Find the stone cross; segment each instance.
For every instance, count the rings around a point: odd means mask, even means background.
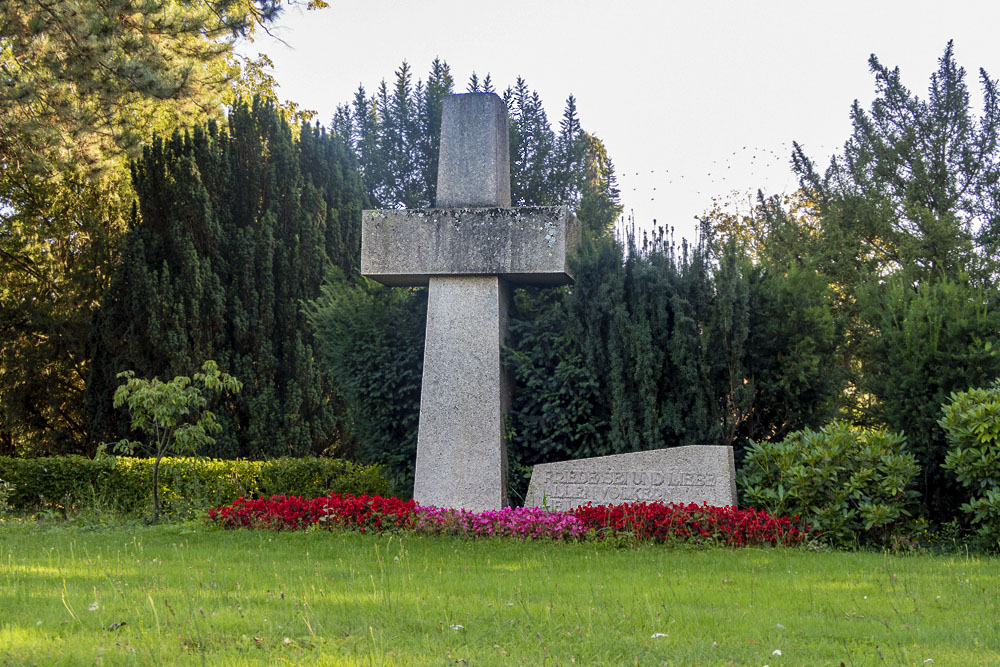
[[[388,285],[429,285],[428,308],[413,498],[422,504],[482,511],[507,506],[505,416],[510,404],[510,383],[501,365],[500,352],[505,336],[512,285],[557,285],[573,282],[566,264],[566,252],[580,240],[580,225],[566,207],[511,207],[507,110],[502,100],[492,92],[449,95],[443,102],[436,208],[419,210],[370,210],[362,213],[362,274]]]

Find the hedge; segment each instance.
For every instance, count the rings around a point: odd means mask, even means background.
[[[281,458],[265,461],[227,460],[186,457],[182,458],[165,458],[161,461],[159,477],[162,511],[167,516],[184,516],[206,508],[231,503],[239,498],[268,497],[275,495],[293,495],[314,497],[335,493],[366,494],[389,494],[389,484],[380,466],[363,465],[340,459],[318,458]],[[13,486],[7,500],[10,509],[28,511],[44,508],[68,510],[91,508],[129,514],[146,512],[151,505],[152,459],[106,456],[94,459],[73,455],[57,457],[25,458],[0,457],[0,479]]]

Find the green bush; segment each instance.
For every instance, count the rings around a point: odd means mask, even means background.
[[[951,471],[971,495],[970,501],[962,506],[963,511],[972,515],[972,522],[978,525],[980,534],[990,539],[995,547],[1000,541],[1000,452],[1000,378],[990,388],[976,388],[958,393],[952,393],[950,399],[943,407],[943,416],[938,423],[944,431],[950,445],[942,467]]]
[[[13,486],[7,481],[0,479],[0,517],[11,509],[8,502],[9,497],[13,490]]]
[[[388,494],[389,486],[380,466],[366,466],[339,459],[315,458],[281,458],[268,461],[223,460],[199,458],[164,458],[160,464],[159,491],[163,505],[161,511],[166,517],[181,518],[194,515],[207,507],[231,503],[238,498],[278,495],[297,495],[315,497],[333,492],[359,494]],[[152,490],[152,459],[105,456],[93,459],[78,456],[27,458],[0,457],[0,478],[14,487],[7,496],[10,507],[15,510],[30,511],[41,508],[60,509],[66,512],[88,508],[124,514],[140,514],[148,509]]]
[[[350,285],[339,282],[333,276],[324,284],[321,296],[309,304],[308,315],[316,333],[318,361],[337,384],[338,391],[348,410],[347,429],[356,445],[356,456],[363,461],[382,465],[390,476],[395,493],[400,496],[412,493],[417,440],[427,299],[427,289],[408,290],[384,287],[369,280]]]
[[[738,476],[743,504],[777,515],[800,515],[803,520],[821,531],[821,537],[834,546],[851,546],[857,543],[885,542],[890,530],[909,515],[908,507],[919,495],[909,487],[919,471],[914,456],[905,451],[905,438],[902,434],[881,430],[863,430],[842,422],[834,422],[817,431],[804,430],[791,433],[783,441],[751,443]]]
[[[42,507],[67,506],[93,500],[96,489],[112,489],[115,485],[114,460],[108,457],[93,460],[77,455],[54,457],[24,458],[0,457],[0,477],[14,486],[7,501],[13,510],[21,510]]]
[[[864,288],[859,296],[862,318],[876,335],[860,337],[863,376],[860,389],[877,399],[872,406],[873,419],[891,429],[905,431],[908,436],[908,450],[914,454],[921,469],[917,485],[930,520],[942,523],[958,516],[965,495],[962,489],[942,467],[950,444],[938,421],[942,404],[954,393],[976,386],[985,386],[1000,373],[1000,308],[994,303],[996,290],[979,287],[968,282],[923,282],[914,288],[911,282],[898,279]]]

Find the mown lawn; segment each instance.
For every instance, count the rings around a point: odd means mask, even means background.
[[[314,664],[347,665],[411,664],[768,665],[1000,665],[1000,561],[988,558],[808,552],[804,550],[623,548],[593,543],[531,543],[330,532],[281,532],[225,531],[198,525],[86,529],[0,524],[0,664]]]

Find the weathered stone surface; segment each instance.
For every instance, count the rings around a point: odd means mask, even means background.
[[[517,284],[555,285],[573,282],[566,260],[567,252],[580,243],[581,225],[566,207],[522,207],[513,209],[493,208],[463,208],[408,210],[372,210],[363,212],[361,273],[387,285],[427,285],[429,276],[498,275]]]
[[[566,266],[566,254],[580,239],[580,225],[565,208],[510,208],[508,120],[504,102],[494,94],[475,93],[444,98],[436,203],[436,209],[364,211],[362,221],[362,274],[391,285],[430,285],[414,491],[414,498],[422,504],[482,510],[506,507],[506,445],[503,435],[504,416],[510,405],[510,387],[500,363],[500,350],[506,331],[511,281],[526,284],[561,284],[572,281]]]
[[[707,504],[714,506],[736,506],[737,502],[733,449],[728,446],[685,446],[679,447],[582,459],[534,466],[524,506],[544,506],[550,509],[564,511],[590,502],[597,505],[642,501],[653,501]]]
[[[442,109],[442,129],[439,153],[436,206],[441,208],[452,207],[511,207],[510,185],[508,124],[507,109],[502,99],[493,93],[456,94],[444,98]]]
[[[504,338],[510,294],[509,287],[496,276],[455,278],[432,278],[430,282],[415,477],[414,498],[422,504],[482,511],[506,506],[506,448],[503,439],[504,417],[510,403],[509,382],[500,362],[500,346]]]

